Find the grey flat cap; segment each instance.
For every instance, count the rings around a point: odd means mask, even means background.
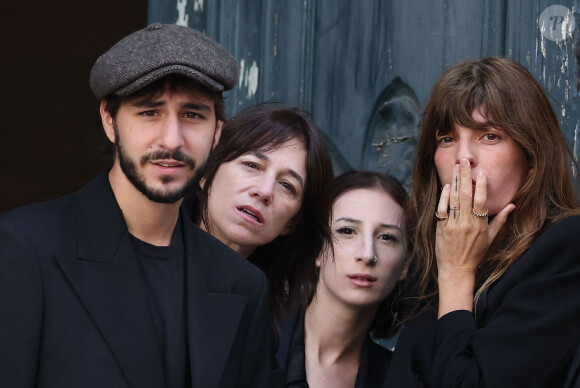
[[[123,38],[105,53],[97,59],[90,73],[90,86],[94,95],[100,100],[110,94],[126,96],[169,74],[180,74],[193,79],[211,90],[220,92],[235,87],[238,77],[238,65],[233,56],[219,44],[202,33],[187,27],[155,23],[150,25]]]

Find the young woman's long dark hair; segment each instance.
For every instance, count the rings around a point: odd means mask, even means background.
[[[192,217],[197,223],[203,223],[206,229],[211,233],[207,207],[209,191],[215,176],[220,166],[252,151],[259,150],[267,152],[278,148],[292,139],[300,140],[306,149],[306,178],[304,195],[302,205],[294,220],[294,228],[290,234],[278,237],[273,241],[255,249],[248,259],[262,269],[269,278],[270,292],[270,306],[275,325],[279,324],[287,312],[291,312],[307,306],[312,291],[296,285],[312,284],[312,279],[316,279],[314,262],[326,244],[332,240],[328,222],[330,209],[330,190],[333,174],[331,160],[321,133],[305,112],[298,109],[280,104],[268,103],[246,109],[225,124],[222,130],[221,139],[210,155],[203,171],[204,183],[190,208]]]
[[[403,209],[405,209],[408,198],[407,192],[398,180],[387,174],[370,171],[359,170],[347,172],[337,177],[332,186],[331,200],[333,205],[337,199],[348,191],[361,189],[380,190],[387,194]],[[398,309],[399,283],[392,292],[380,304],[371,328],[374,332],[374,336],[380,338],[385,338],[394,334],[399,326],[400,322],[397,318]],[[411,250],[411,246],[405,236],[407,250],[409,255]],[[316,284],[312,284],[307,288],[315,289]],[[405,226],[405,219],[401,224]]]

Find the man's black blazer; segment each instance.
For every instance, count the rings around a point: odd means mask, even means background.
[[[0,386],[7,387],[159,388],[164,386],[162,363],[144,282],[127,228],[108,181],[107,175],[103,173],[77,193],[49,202],[28,206],[0,216]],[[270,364],[269,343],[270,326],[267,307],[267,287],[264,275],[240,256],[190,222],[183,208],[186,266],[186,304],[190,361],[192,381],[194,387],[266,387]]]

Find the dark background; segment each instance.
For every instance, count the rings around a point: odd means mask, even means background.
[[[98,110],[99,104],[89,89],[89,75],[93,64],[97,58],[123,36],[147,25],[147,0],[110,0],[90,1],[64,0],[53,2],[36,0],[32,2],[11,1],[3,3],[4,21],[0,38],[0,64],[2,103],[0,135],[0,213],[21,205],[55,198],[77,190],[110,164],[110,156],[104,152],[106,141],[99,120]]]

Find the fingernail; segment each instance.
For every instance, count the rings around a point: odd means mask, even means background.
[[[469,164],[468,160],[463,158],[460,161],[461,166],[464,167],[468,166]]]

